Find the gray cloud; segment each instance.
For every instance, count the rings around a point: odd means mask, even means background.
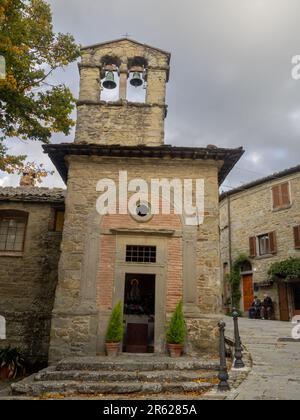
[[[224,184],[224,189],[299,163],[300,113],[300,81],[295,81],[291,78],[292,56],[300,53],[300,4],[298,0],[187,0],[181,3],[170,0],[152,0],[147,2],[140,0],[112,0],[108,2],[92,0],[51,0],[54,24],[56,31],[72,33],[80,44],[87,45],[117,38],[128,32],[132,38],[171,51],[172,55],[171,79],[168,88],[169,113],[166,123],[166,144],[200,146],[211,144],[226,147],[244,146],[247,152]],[[55,79],[67,83],[77,96],[79,79],[76,65],[72,65],[64,72],[57,72]],[[26,147],[30,156],[41,158],[38,145]],[[59,176],[46,180],[47,185],[59,185]],[[14,144],[13,150],[18,151],[25,147]],[[67,141],[62,137],[55,136],[54,141]],[[16,182],[15,178],[8,178],[5,182]],[[47,157],[43,156],[44,162],[50,165]]]

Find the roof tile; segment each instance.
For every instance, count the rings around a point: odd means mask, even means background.
[[[18,201],[39,202],[62,203],[65,201],[66,190],[58,188],[53,188],[53,189],[41,187],[29,187],[0,187],[0,201]]]

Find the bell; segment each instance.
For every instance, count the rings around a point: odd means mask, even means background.
[[[114,79],[114,75],[112,71],[108,71],[106,75],[105,81],[103,83],[103,87],[110,90],[114,89],[118,86],[117,85]]]
[[[131,85],[137,88],[138,87],[142,85],[143,83],[141,76],[139,72],[134,72],[132,78],[130,82]]]

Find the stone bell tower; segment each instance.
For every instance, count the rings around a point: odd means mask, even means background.
[[[169,78],[170,53],[127,39],[121,39],[88,47],[82,49],[82,59],[79,65],[80,73],[80,94],[77,106],[77,124],[75,142],[83,142],[101,145],[142,146],[159,146],[164,144],[164,121],[167,115],[166,94],[166,84]],[[147,91],[143,102],[128,101],[128,88],[133,86]],[[111,90],[117,90],[116,100],[102,100],[106,89]]]

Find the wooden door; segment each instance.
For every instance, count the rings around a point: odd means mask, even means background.
[[[244,307],[244,311],[248,311],[252,305],[254,298],[253,282],[253,278],[252,274],[248,275],[243,276],[243,295]]]
[[[128,323],[127,326],[127,335],[126,352],[131,353],[147,353],[148,343],[148,324]]]
[[[280,319],[282,321],[289,321],[290,319],[289,312],[288,297],[287,288],[287,284],[285,283],[279,283],[278,286],[279,303]]]

